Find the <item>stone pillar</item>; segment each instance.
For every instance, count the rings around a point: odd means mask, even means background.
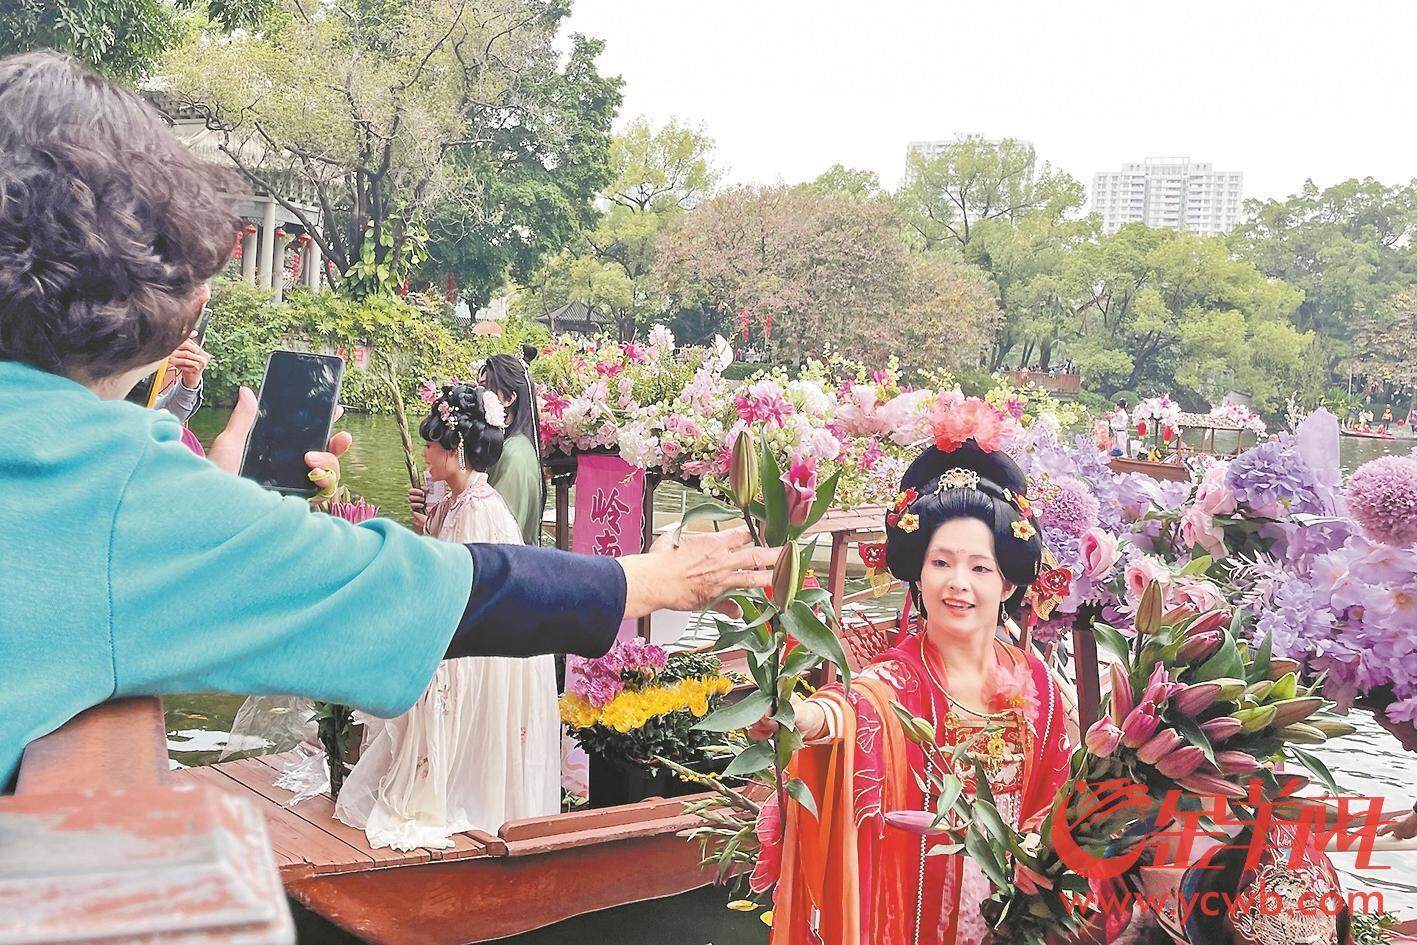
[[[276,207],[273,199],[268,199],[264,209],[260,245],[260,258],[258,267],[259,283],[260,288],[271,289],[274,284],[274,274],[277,258],[275,254],[276,246]]]
[[[253,229],[243,231],[242,240],[242,250],[241,271],[243,281],[255,284],[257,272],[257,249],[258,243],[257,232]]]
[[[305,274],[306,284],[310,291],[317,294],[323,290],[323,277],[324,258],[319,244],[312,238],[307,245],[307,256]]]
[[[292,237],[280,230],[274,241],[275,252],[273,258],[272,285],[274,301],[282,301],[285,286],[285,279],[284,256]]]

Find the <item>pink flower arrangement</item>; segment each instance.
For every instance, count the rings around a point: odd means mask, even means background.
[[[1157,559],[1143,555],[1132,560],[1128,565],[1125,572],[1126,598],[1134,606],[1138,603],[1148,583],[1155,582],[1162,584],[1163,592],[1173,579],[1170,570]]]
[[[541,398],[541,411],[556,419],[562,417],[566,409],[571,403],[570,399],[553,390],[547,389],[540,390]]]
[[[775,381],[763,380],[749,387],[735,399],[734,405],[740,419],[749,422],[770,422],[782,427],[787,417],[796,411],[792,404],[785,399],[782,389]]]
[[[938,397],[931,411],[931,425],[936,447],[945,452],[953,451],[971,439],[984,451],[991,452],[1003,449],[1007,439],[1018,431],[1018,423],[1011,417],[979,398],[964,398],[960,400],[947,391]]]
[[[1346,496],[1348,508],[1366,536],[1376,542],[1397,547],[1410,546],[1417,542],[1417,461],[1409,457],[1387,456],[1364,463],[1351,476],[1347,485]]]

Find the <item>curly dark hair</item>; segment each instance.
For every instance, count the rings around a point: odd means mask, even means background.
[[[432,403],[429,414],[420,424],[419,433],[425,441],[433,442],[450,451],[461,450],[467,466],[476,471],[485,472],[500,460],[505,433],[502,428],[491,426],[487,421],[483,405],[484,395],[495,397],[493,393],[478,385],[463,383],[455,383],[442,387],[440,394]]]
[[[11,360],[83,381],[100,380],[164,358],[180,344],[195,322],[194,292],[229,259],[239,224],[228,195],[241,186],[235,173],[201,161],[177,140],[156,113],[132,93],[90,71],[73,58],[47,51],[0,58],[0,360]]]

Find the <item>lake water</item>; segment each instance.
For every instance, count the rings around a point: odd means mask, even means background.
[[[1361,795],[1387,797],[1393,807],[1409,806],[1417,795],[1417,756],[1403,752],[1397,742],[1363,713],[1353,713],[1360,732],[1319,751],[1340,783]],[[351,414],[342,419],[339,427],[353,433],[355,443],[343,461],[344,482],[352,491],[379,506],[384,515],[407,523],[405,462],[399,438],[392,417]],[[649,933],[671,917],[691,910],[701,921],[689,926],[693,934],[676,935],[671,941],[685,945],[766,941],[753,917],[721,910],[714,897],[696,893],[696,897],[617,910],[612,914],[627,942],[671,942]],[[225,746],[232,720],[243,698],[205,694],[165,698],[170,754],[175,763],[187,765],[209,764]],[[1375,869],[1356,871],[1352,855],[1336,855],[1335,862],[1345,874],[1345,888],[1382,891],[1388,910],[1405,919],[1417,919],[1417,853],[1375,853]],[[1381,441],[1346,438],[1342,442],[1342,463],[1346,472],[1379,455],[1412,453],[1414,440]],[[547,945],[595,940],[596,919],[565,923],[526,941]],[[206,443],[225,425],[226,411],[203,409],[193,421],[194,432]],[[681,486],[667,482],[656,495],[656,507],[665,512],[680,510],[685,497]],[[895,606],[888,598],[875,606]]]

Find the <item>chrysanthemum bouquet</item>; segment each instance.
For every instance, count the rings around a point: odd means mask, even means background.
[[[686,653],[668,654],[658,646],[634,640],[619,642],[607,655],[572,668],[560,706],[561,716],[582,748],[605,757],[649,765],[658,757],[686,764],[702,761],[713,736],[695,729],[694,724],[716,708],[733,686],[733,680],[723,673],[717,658]]]

